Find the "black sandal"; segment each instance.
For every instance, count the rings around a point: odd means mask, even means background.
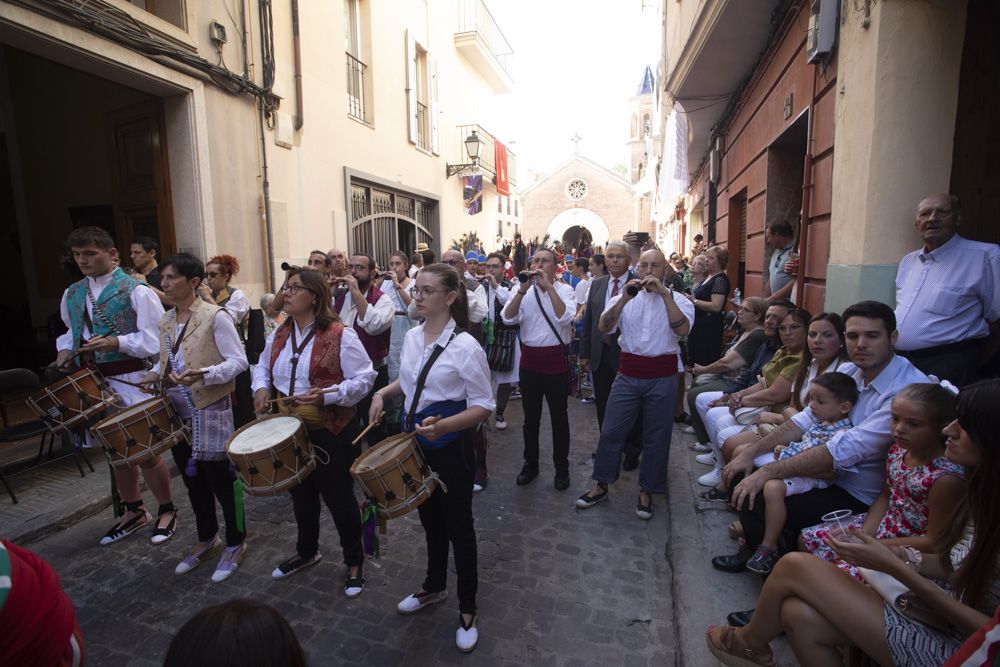
[[[153,517],[144,509],[142,500],[134,502],[125,502],[124,505],[127,511],[135,513],[137,515],[122,524],[116,523],[105,535],[100,541],[100,545],[109,545],[122,539],[151,522]]]
[[[157,521],[158,522],[160,517],[167,513],[174,513],[166,527],[162,527],[157,526],[150,540],[152,544],[160,544],[171,538],[176,529],[178,511],[176,507],[172,502],[159,507]]]

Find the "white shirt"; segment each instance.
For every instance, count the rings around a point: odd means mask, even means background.
[[[205,385],[220,385],[230,381],[249,367],[244,345],[241,341],[232,319],[219,311],[214,319],[213,328],[215,343],[223,359],[221,363],[201,369],[206,371],[203,381]],[[171,368],[171,372],[179,374],[187,369],[184,359],[183,345],[177,347],[174,357],[176,363]],[[183,324],[176,324],[174,333],[170,342],[176,345],[183,328]],[[153,370],[159,374],[160,370],[159,361]]]
[[[505,323],[509,325],[519,324],[521,328],[520,333],[521,342],[528,347],[549,347],[561,344],[539,308],[538,299],[534,296],[538,289],[533,284],[521,300],[520,307],[514,318],[503,317]],[[565,306],[562,316],[557,317],[548,292],[539,294],[541,302],[553,325],[558,331],[564,345],[569,345],[572,339],[571,324],[576,312],[576,307],[574,290],[568,284],[558,281],[553,284],[558,296]]]
[[[374,305],[369,304],[364,318],[358,318],[358,312],[353,300],[352,292],[347,291],[339,316],[345,327],[352,328],[356,323],[370,335],[374,336],[383,333],[391,327],[395,311],[394,305],[388,294],[381,295]]]
[[[490,287],[486,290],[487,298],[487,304],[493,305],[498,302],[502,310],[512,296],[514,287],[504,287],[499,284],[496,288]],[[493,321],[495,320],[495,307],[487,309],[486,319]]]
[[[495,409],[490,371],[483,348],[470,334],[463,332],[448,342],[455,327],[455,321],[451,319],[437,340],[424,346],[424,324],[419,325],[407,331],[401,352],[399,380],[404,396],[404,413],[408,414],[421,370],[439,341],[447,346],[429,371],[417,408],[417,412],[431,404],[442,401],[467,401],[467,407],[483,407],[491,412]]]
[[[617,278],[617,279],[609,273],[608,276],[609,279],[607,284],[604,304],[606,304],[611,300],[614,287],[615,280],[619,281],[617,293],[620,293],[628,281],[634,278],[630,271],[627,271]]]
[[[607,333],[621,332],[618,341],[622,351],[632,354],[651,357],[680,353],[678,337],[670,326],[668,312],[661,296],[643,289],[624,306],[618,322],[614,330]],[[689,299],[675,296],[675,303],[688,322],[689,326],[693,326],[695,311],[693,304]],[[620,293],[609,301],[602,315],[610,311],[623,298]],[[678,360],[678,371],[684,371],[680,361]]]
[[[905,256],[899,264],[896,280],[896,316],[899,335],[895,349],[908,351],[988,337],[989,323],[1000,319],[1000,245],[971,241],[957,235],[930,253],[923,248]]]
[[[407,314],[408,310],[408,305],[404,303],[399,293],[396,289],[391,279],[385,279],[379,289],[389,297],[393,304],[394,308],[394,314]],[[412,280],[410,284],[401,289],[407,290],[412,284]]]
[[[480,283],[474,291],[467,291],[469,306],[469,321],[474,324],[482,322],[486,316],[489,309],[486,290]]]
[[[576,305],[585,305],[589,294],[590,280],[586,279],[581,279],[577,284],[575,288]]]
[[[238,289],[233,289],[230,293],[230,297],[223,307],[231,316],[236,323],[241,323],[247,315],[250,309],[250,304],[248,299],[244,293]]]
[[[323,405],[353,406],[367,396],[374,384],[377,374],[356,332],[345,325],[341,338],[340,353],[340,364],[344,379],[338,386],[338,391],[325,394]],[[291,377],[292,347],[290,336],[278,355],[273,370],[270,366],[271,353],[274,333],[267,340],[258,364],[254,367],[252,388],[255,393],[259,389],[269,389],[273,377],[273,384],[279,392],[288,395]],[[311,339],[301,352],[295,375],[295,394],[302,394],[311,388],[309,377],[311,356],[314,339]],[[295,328],[295,339],[300,344],[314,325],[307,325],[303,331],[293,319],[292,324]]]
[[[415,278],[420,268],[415,265],[411,265],[408,271],[408,275],[411,279]]]

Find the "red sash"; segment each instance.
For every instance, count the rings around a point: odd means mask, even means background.
[[[678,372],[678,355],[674,354],[661,355],[653,357],[637,355],[621,351],[619,373],[625,376],[641,379],[654,379],[672,376]]]
[[[530,371],[548,374],[559,374],[568,372],[567,358],[563,346],[559,345],[539,347],[528,346],[521,343],[521,352],[520,367]]]

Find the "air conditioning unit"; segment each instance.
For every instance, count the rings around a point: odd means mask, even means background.
[[[810,16],[808,24],[807,39],[807,63],[815,63],[826,58],[832,53],[836,40],[838,24],[839,0],[811,0]]]

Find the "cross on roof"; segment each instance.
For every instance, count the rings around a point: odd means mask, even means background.
[[[583,139],[578,133],[574,133],[574,136],[569,139],[575,144],[574,149],[574,154],[579,155],[579,144]]]

